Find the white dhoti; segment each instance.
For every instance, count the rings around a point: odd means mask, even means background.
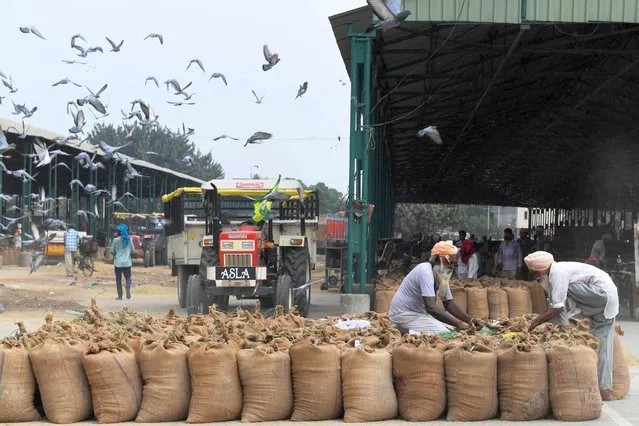
[[[438,320],[431,315],[422,313],[408,312],[390,316],[388,317],[395,326],[409,331],[424,332],[428,334],[438,334],[454,330],[454,327],[444,323]]]

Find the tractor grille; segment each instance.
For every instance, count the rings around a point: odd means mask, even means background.
[[[227,266],[237,267],[246,266],[252,266],[252,254],[224,254],[224,265]]]

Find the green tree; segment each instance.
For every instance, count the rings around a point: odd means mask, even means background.
[[[342,193],[335,189],[328,187],[324,182],[318,182],[317,184],[309,186],[311,189],[315,189],[318,193],[320,210],[320,214],[337,213],[346,209],[346,201]]]
[[[187,138],[178,138],[169,128],[150,126],[142,127],[138,126],[133,133],[134,143],[124,148],[120,152],[135,158],[142,159],[151,163],[206,180],[224,178],[224,173],[222,166],[213,160],[211,153],[204,154]],[[127,134],[130,130],[130,126],[120,126],[116,127],[111,124],[102,124],[98,123],[94,127],[88,137],[89,142],[95,145],[102,141],[112,146],[119,146],[123,145]],[[189,167],[181,163],[181,159],[188,155],[195,160],[193,166]]]

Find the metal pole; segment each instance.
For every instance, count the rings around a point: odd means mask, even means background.
[[[369,189],[369,158],[373,131],[370,126],[372,120],[370,116],[371,100],[371,39],[367,36],[364,41],[363,87],[362,91],[362,108],[364,136],[362,154],[362,173],[361,180],[362,184],[361,195],[362,214],[360,235],[359,272],[359,294],[365,294],[368,275],[367,274],[367,267],[370,259],[368,259],[368,223]]]

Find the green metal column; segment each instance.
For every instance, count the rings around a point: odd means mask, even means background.
[[[98,218],[93,216],[89,215],[89,228],[88,232],[95,237],[97,229],[97,222]],[[89,205],[87,206],[87,210],[92,212],[96,209],[96,205],[98,198],[95,194],[91,194],[89,198]],[[98,187],[98,171],[97,169],[94,171],[90,171],[90,180],[92,184]]]

